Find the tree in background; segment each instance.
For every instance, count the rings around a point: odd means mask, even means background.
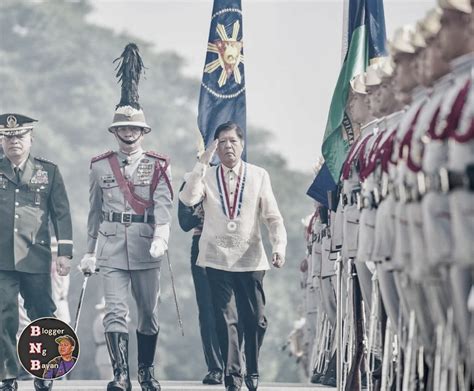
[[[157,53],[151,44],[131,36],[115,34],[112,30],[87,23],[87,15],[92,9],[88,1],[70,2],[59,0],[43,2],[3,0],[0,4],[0,110],[25,113],[39,119],[34,146],[35,154],[51,159],[60,165],[68,190],[73,215],[76,264],[85,249],[88,203],[88,175],[90,158],[104,152],[110,140],[107,128],[110,124],[118,96],[112,61],[125,44],[132,41],[138,44],[147,68],[141,85],[140,98],[154,132],[147,147],[170,155],[173,167],[173,188],[177,190],[185,171],[190,169],[195,161],[197,141],[196,111],[200,81],[183,76],[183,59],[173,52]],[[248,160],[267,169],[271,176],[274,189],[288,232],[287,262],[282,273],[269,273],[266,282],[267,297],[272,297],[266,309],[270,325],[261,354],[262,378],[267,381],[296,381],[303,379],[296,364],[279,350],[292,327],[300,299],[298,292],[298,260],[302,258],[304,250],[299,221],[311,208],[309,200],[304,195],[311,176],[290,169],[279,153],[268,148],[272,137],[268,131],[248,127]],[[189,261],[191,238],[174,224],[172,228],[170,249],[186,335],[183,339],[178,330],[167,268],[163,266],[160,343],[157,374],[163,379],[198,380],[205,369],[200,356],[192,359],[194,354],[201,354],[196,308]],[[83,347],[79,361],[71,378],[94,379],[98,376],[94,363],[94,344],[91,327],[97,313],[93,305],[100,301],[101,290],[99,278],[90,278],[78,334]],[[78,271],[73,273],[69,298],[71,308],[76,308],[83,275]],[[131,343],[130,356],[136,356],[136,347]],[[131,374],[136,373],[135,360],[131,360]],[[130,328],[135,328],[132,312]]]

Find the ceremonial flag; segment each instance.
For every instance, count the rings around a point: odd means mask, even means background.
[[[347,26],[347,49],[331,102],[322,148],[322,153],[330,173],[335,183],[339,182],[339,177],[348,148],[354,137],[350,123],[345,111],[350,80],[355,76],[363,72],[366,68],[369,60],[386,55],[386,41],[383,0],[349,0],[349,5],[346,22]]]
[[[326,207],[329,208],[328,191],[336,192],[337,186],[333,179],[331,174],[325,162],[321,167],[312,184],[308,190],[306,194],[312,198]],[[334,205],[332,205],[332,206],[334,210]]]
[[[237,123],[246,135],[246,103],[244,65],[242,15],[241,0],[214,0],[205,64],[202,78],[198,111],[198,127],[206,147],[212,142],[215,130],[220,124],[230,121]],[[241,158],[246,159],[246,148]]]

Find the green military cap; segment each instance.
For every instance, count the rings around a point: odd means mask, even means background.
[[[55,339],[55,342],[60,345],[61,341],[65,340],[69,341],[72,346],[75,346],[75,341],[72,337],[68,335],[63,335],[65,336],[60,336]]]
[[[38,121],[24,115],[12,113],[6,113],[0,115],[0,135],[7,136],[19,136],[25,134],[33,129],[33,123]]]

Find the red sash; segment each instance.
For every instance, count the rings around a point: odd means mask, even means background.
[[[412,159],[411,152],[412,154],[412,143],[419,141],[413,139],[415,128],[420,114],[425,104],[424,102],[419,108],[416,113],[412,121],[408,130],[405,134],[400,144],[399,157],[400,159],[405,160],[407,166],[411,171],[416,173],[421,170],[421,165],[420,165]],[[423,154],[423,150],[421,153]]]
[[[360,150],[365,148],[365,146],[370,138],[370,136],[366,136],[362,141],[357,142],[353,144],[348,155],[345,162],[344,163],[342,172],[342,176],[344,180],[348,179],[350,175],[352,164],[360,151]]]
[[[388,173],[388,164],[391,163],[395,166],[397,162],[392,160],[393,150],[393,143],[394,143],[398,128],[395,128],[387,139],[382,145],[380,149],[380,155],[382,170],[386,173]]]
[[[464,143],[470,141],[474,136],[474,122],[472,119],[468,129],[466,129],[466,132],[461,134],[457,132],[463,109],[467,100],[467,97],[471,86],[471,82],[472,81],[468,80],[465,85],[460,91],[457,96],[453,104],[450,114],[448,115],[447,122],[446,131],[449,137],[451,137],[455,140],[460,143]]]
[[[376,138],[367,157],[365,157],[365,151],[364,154],[364,158],[359,167],[360,171],[359,176],[362,182],[364,180],[375,170],[378,156],[379,156],[379,146],[382,139],[385,133],[381,132],[379,135],[375,136]],[[362,155],[362,150],[361,153]]]
[[[153,194],[161,177],[163,176],[170,191],[172,198],[173,196],[172,189],[168,178],[165,171],[167,167],[163,168],[159,161],[155,161],[155,167],[150,187],[150,199],[147,200],[137,195],[134,191],[134,187],[133,183],[125,179],[122,173],[117,155],[114,153],[107,156],[111,168],[118,185],[126,200],[137,214],[141,215],[145,214],[145,210],[153,206],[154,205]]]

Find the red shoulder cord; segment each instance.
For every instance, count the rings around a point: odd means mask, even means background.
[[[461,90],[456,98],[455,102],[453,104],[450,114],[448,115],[446,128],[447,136],[452,138],[460,143],[465,143],[471,140],[474,136],[474,119],[471,119],[470,125],[465,133],[461,133],[457,132],[459,124],[463,109],[467,100],[467,96],[471,85],[471,80],[468,80],[465,85]]]
[[[414,130],[418,120],[420,112],[421,112],[425,104],[424,102],[419,108],[412,121],[409,128],[404,137],[400,145],[399,157],[403,159],[405,158],[405,152],[406,154],[406,163],[409,169],[414,172],[417,172],[421,170],[421,166],[414,162],[411,157],[412,144],[413,140]]]

